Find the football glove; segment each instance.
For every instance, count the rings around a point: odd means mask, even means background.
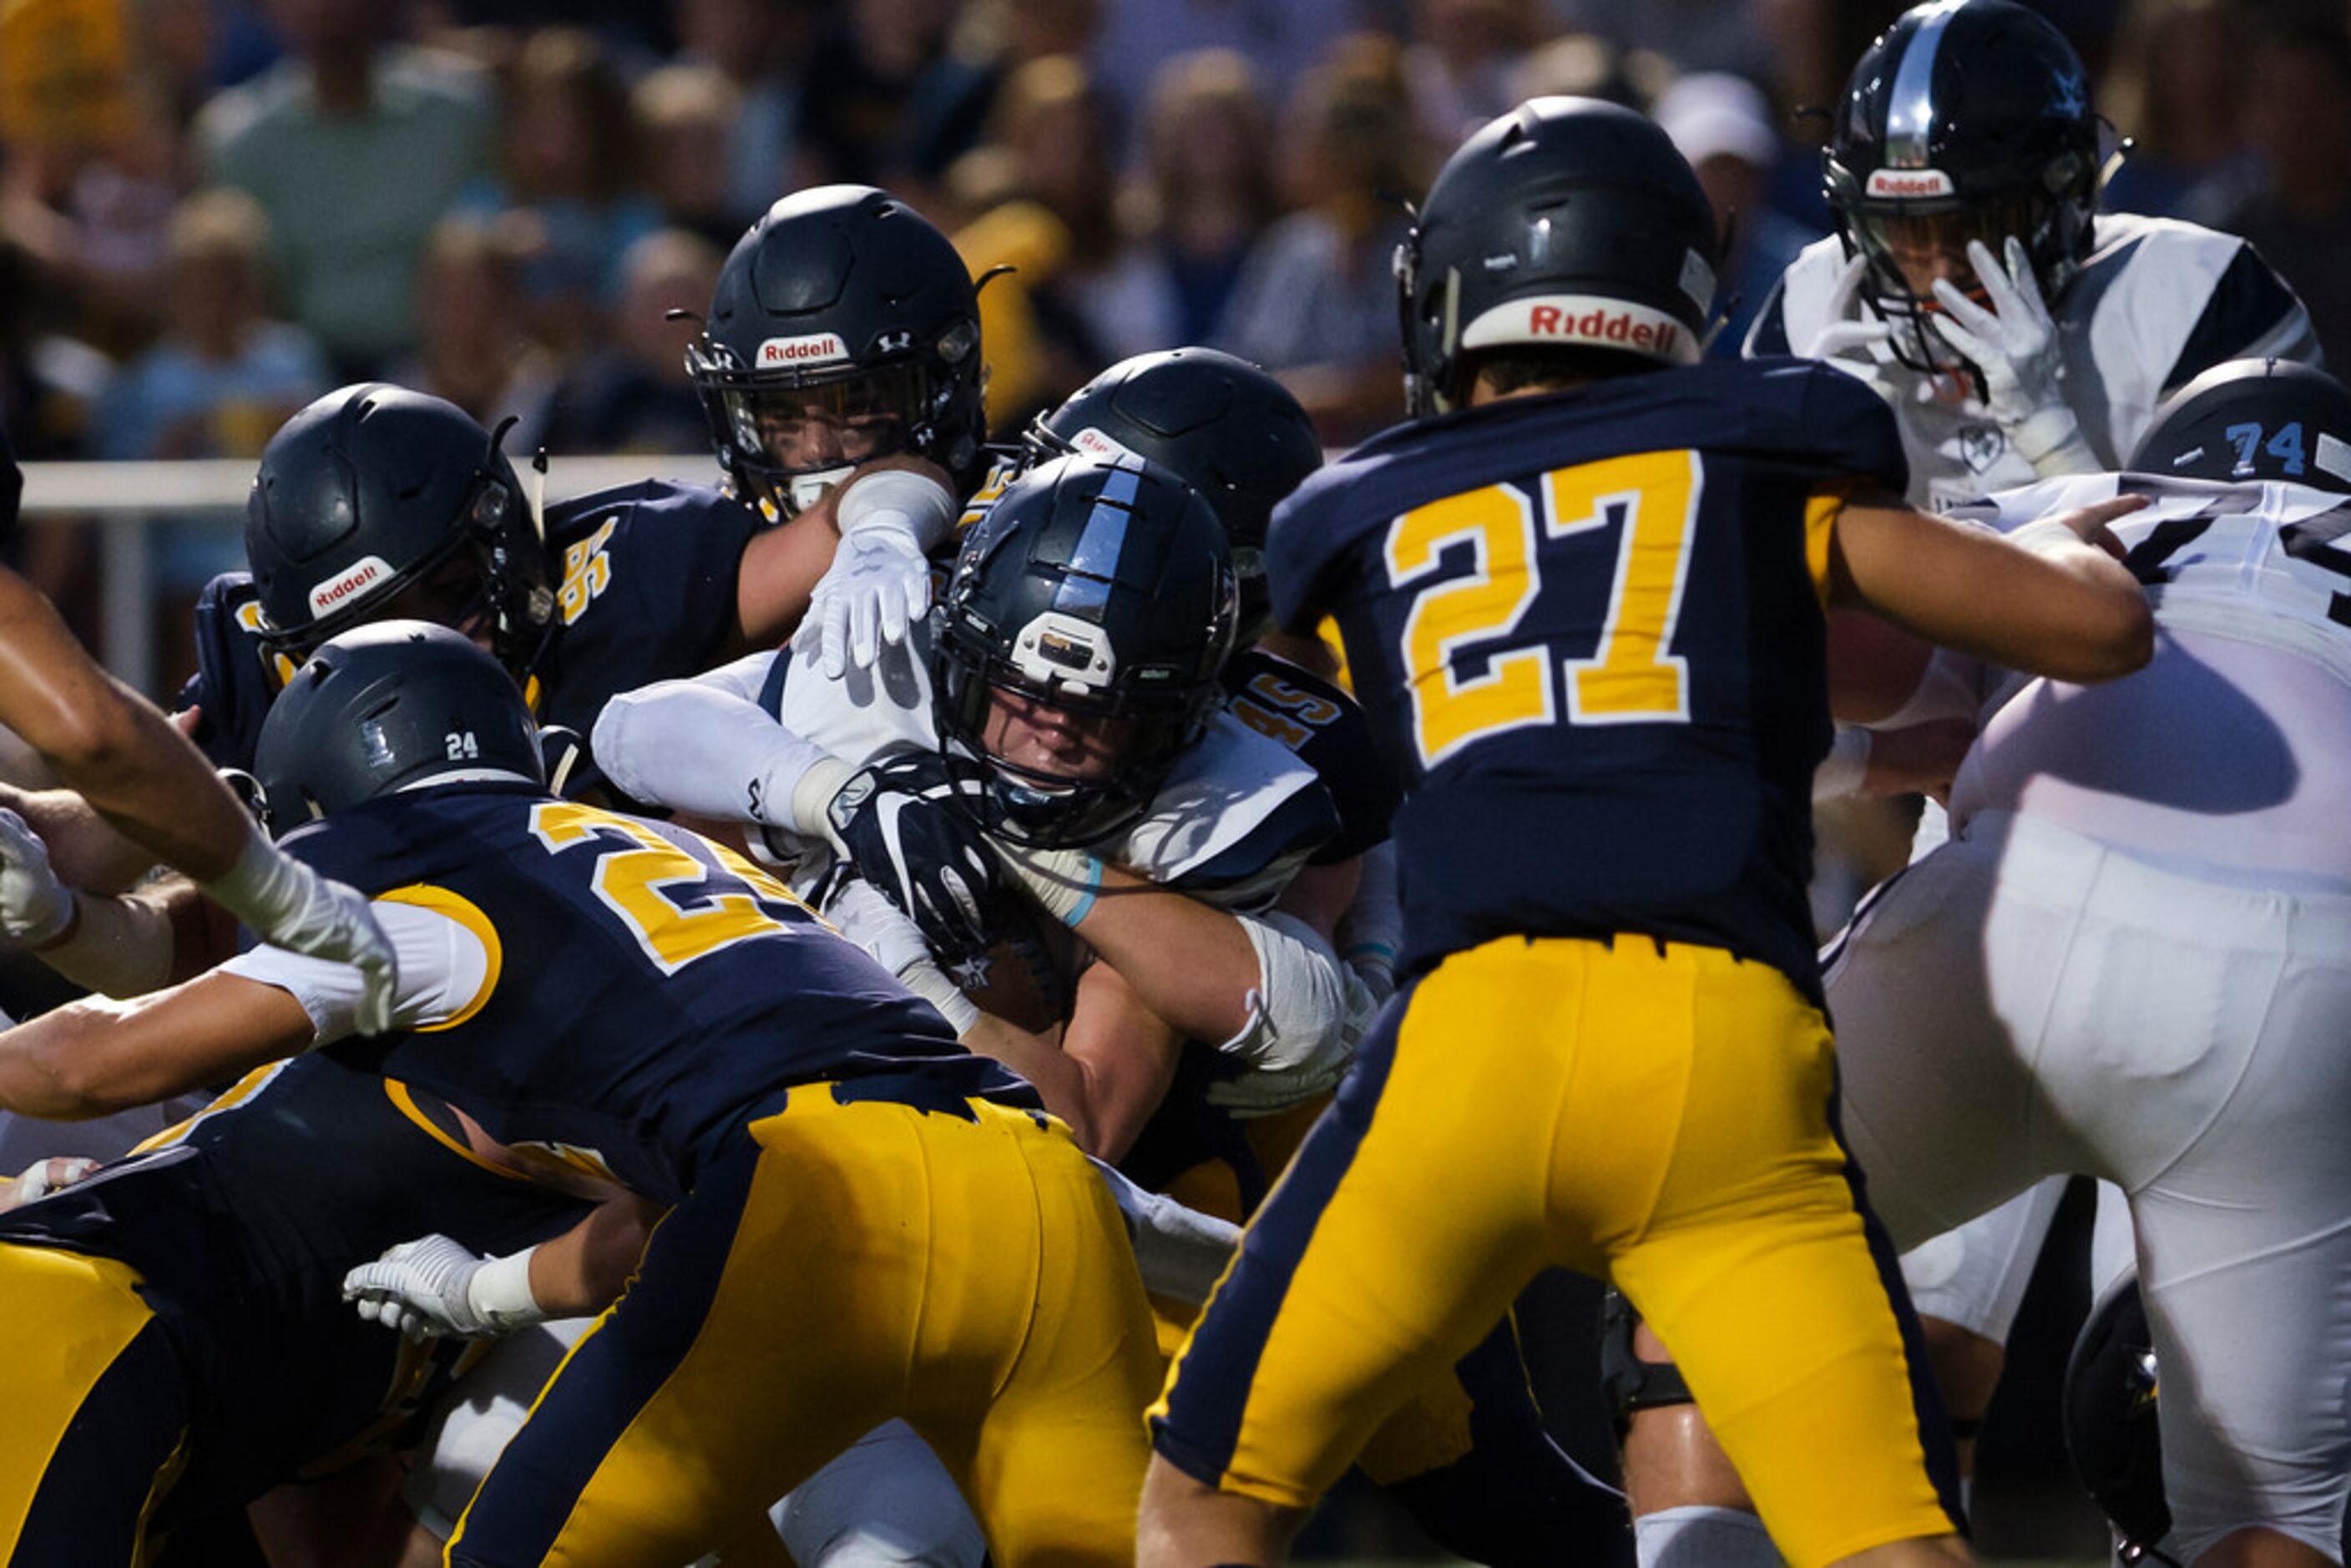
[[[396,956],[392,943],[372,914],[370,900],[352,887],[326,878],[277,849],[256,825],[244,851],[227,873],[199,889],[266,941],[294,951],[353,965],[360,970],[365,990],[355,1021],[360,1034],[379,1034],[391,1026],[397,985]]]
[[[1987,309],[1945,277],[1935,280],[1934,292],[1947,317],[1937,327],[1941,336],[1976,368],[1986,409],[2019,454],[2043,476],[2094,470],[2099,466],[2081,436],[2076,417],[2063,397],[2063,350],[2055,324],[2043,301],[2023,245],[2012,236],[2005,242],[2005,267],[1980,241],[1970,241],[1967,255],[1991,308]]]
[[[341,1292],[364,1319],[396,1330],[413,1342],[436,1336],[473,1338],[492,1336],[543,1321],[546,1315],[531,1294],[528,1283],[529,1249],[501,1258],[480,1258],[452,1239],[436,1233],[392,1247],[377,1260],[349,1270]]]
[[[899,468],[858,475],[843,486],[834,513],[841,538],[833,562],[814,589],[806,620],[818,630],[820,666],[825,677],[838,679],[851,667],[868,668],[877,661],[883,647],[899,645],[931,606],[931,570],[925,549],[946,538],[955,517],[954,500],[944,486],[922,475]]]
[[[945,757],[932,751],[908,750],[877,759],[850,777],[833,796],[826,811],[832,834],[855,871],[914,921],[935,958],[948,966],[977,957],[994,943],[1003,891],[971,796],[977,783],[959,775]]]
[[[74,895],[51,869],[47,844],[17,812],[0,807],[0,945],[17,951],[37,949],[58,938],[72,923],[75,911]]]

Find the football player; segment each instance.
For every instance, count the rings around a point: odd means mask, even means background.
[[[133,1562],[177,1528],[242,1508],[281,1482],[315,1479],[382,1458],[448,1384],[464,1346],[424,1347],[363,1322],[342,1302],[343,1277],[389,1247],[431,1230],[445,1230],[470,1251],[519,1259],[579,1219],[586,1206],[489,1156],[459,1116],[427,1094],[319,1055],[254,1071],[200,1114],[123,1160],[0,1216],[0,1312],[20,1351],[1,1364],[12,1452],[0,1514],[0,1558],[11,1562]],[[390,1515],[340,1521],[343,1550],[396,1543],[405,1521]]]
[[[342,869],[371,891],[406,955],[392,1034],[366,1063],[461,1104],[505,1145],[539,1148],[673,1207],[625,1295],[573,1353],[470,1506],[448,1548],[452,1563],[538,1563],[559,1557],[669,1564],[693,1558],[885,1416],[904,1416],[959,1475],[1000,1560],[1113,1560],[1131,1550],[1134,1483],[1144,1455],[1132,1418],[1152,1375],[1144,1292],[1112,1197],[1024,1082],[956,1046],[946,1024],[761,872],[695,835],[549,796],[521,693],[491,657],[447,630],[394,622],[343,634],[301,667],[264,723],[256,762],[280,821],[324,818],[288,835],[288,852]],[[347,1033],[354,984],[344,968],[261,948],[130,1009],[76,1003],[0,1037],[0,1103],[47,1114],[120,1103],[336,1041]]]
[[[1746,352],[1825,358],[1876,387],[1895,409],[1911,468],[1911,500],[1936,511],[2049,475],[2119,467],[2167,393],[2217,362],[2242,356],[2314,360],[2318,350],[2306,310],[2243,240],[2182,222],[2095,211],[2102,172],[2099,129],[2082,61],[2053,23],[2014,0],[1935,0],[1905,12],[1861,57],[1834,112],[1823,177],[1838,233],[1808,247],[1789,268],[1751,329]]]
[[[1748,353],[1821,356],[1874,385],[1894,408],[1910,462],[1912,503],[1942,511],[2042,476],[2118,467],[2164,395],[2215,363],[2240,355],[2316,361],[2319,347],[2305,311],[2288,287],[2241,239],[2185,223],[2095,211],[2102,170],[2099,129],[2081,59],[2049,20],[2010,0],[1949,0],[1908,10],[1862,56],[1834,111],[1823,176],[1839,234],[1810,247],[1792,264],[1750,334]],[[1969,1462],[1972,1433],[2000,1373],[2003,1345],[2064,1186],[2053,1181],[1927,1249],[1905,1263]],[[1904,750],[1938,744],[1935,734],[1909,735],[1906,714],[1878,732],[1841,731],[1837,770],[1849,779],[1875,762],[1881,784]],[[2101,1187],[2095,1252],[2101,1274],[2128,1252],[2126,1226],[2111,1189]],[[1631,1416],[1669,1452],[1681,1450],[1670,1410]],[[1921,854],[1945,836],[1941,806],[1930,801],[1916,841]],[[1647,1400],[1670,1399],[1670,1375],[1649,1378]]]
[[[1899,506],[1906,465],[1884,404],[1825,368],[1696,362],[1712,292],[1713,217],[1698,181],[1653,123],[1597,101],[1539,99],[1487,127],[1447,162],[1398,258],[1410,404],[1419,415],[1311,479],[1276,516],[1269,567],[1277,615],[1296,629],[1335,612],[1361,696],[1410,789],[1396,826],[1405,891],[1405,988],[1364,1042],[1355,1069],[1265,1207],[1182,1353],[1157,1406],[1140,1562],[1272,1563],[1300,1519],[1413,1383],[1474,1344],[1536,1271],[1558,1263],[1611,1275],[1673,1343],[1701,1401],[1719,1407],[1790,1561],[1964,1557],[1925,1455],[1949,1443],[1917,1411],[1891,1255],[1872,1245],[1833,1129],[1830,1051],[1805,903],[1811,773],[1828,739],[1823,601],[1873,606],[1927,634],[2085,680],[2116,676],[2147,657],[2147,609],[2129,576],[2085,539],[2128,501],[2049,519],[2018,548]],[[1758,1315],[1784,1332],[1768,1362],[1748,1353]]]

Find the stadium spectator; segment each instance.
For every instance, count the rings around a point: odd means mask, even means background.
[[[2244,236],[2303,298],[2330,364],[2351,364],[2351,283],[2340,262],[2351,239],[2351,30],[2339,12],[2313,11],[2278,19],[2262,29],[2248,56],[2248,77],[2262,86],[2247,101],[2246,128],[2266,174],[2218,212],[2218,227]]]
[[[2102,198],[2108,210],[2205,218],[2216,190],[2233,188],[2251,176],[2253,155],[2242,138],[2247,73],[2239,17],[2214,0],[2133,0],[2124,10],[2098,98],[2119,132],[2133,139],[2129,154],[2107,182]]]
[[[1304,403],[1326,440],[1351,443],[1401,414],[1394,372],[1395,310],[1390,260],[1405,226],[1402,200],[1416,195],[1421,184],[1419,149],[1398,46],[1392,37],[1366,32],[1345,37],[1302,83],[1287,108],[1282,153],[1290,193],[1302,204],[1273,225],[1251,252],[1215,343],[1277,372]]]
[[[1250,246],[1276,214],[1275,197],[1263,151],[1270,140],[1269,118],[1251,63],[1233,51],[1214,48],[1170,57],[1155,76],[1141,149],[1144,178],[1125,189],[1122,219],[1129,237],[1096,288],[1095,324],[1104,352],[1122,358],[1170,346],[1207,340],[1221,319]]]
[[[687,230],[718,246],[730,246],[743,226],[730,183],[729,152],[742,120],[745,95],[732,79],[714,66],[674,62],[652,71],[636,85],[631,100],[647,193],[657,205],[665,226]]]
[[[1742,78],[1722,73],[1700,73],[1680,79],[1659,98],[1652,113],[1698,175],[1716,213],[1725,249],[1717,301],[1725,317],[1708,350],[1712,358],[1737,358],[1750,323],[1782,274],[1806,245],[1823,236],[1769,206],[1770,180],[1782,153],[1782,141],[1771,121],[1768,103],[1760,89]]]
[[[458,193],[454,211],[486,216],[515,207],[531,211],[544,230],[546,248],[526,278],[526,289],[538,301],[556,300],[588,312],[611,301],[620,290],[622,256],[634,241],[660,226],[658,206],[634,189],[635,137],[626,85],[593,35],[574,27],[549,27],[532,34],[523,44],[506,89],[496,173],[477,176]]]
[[[505,444],[514,452],[528,454],[538,444],[559,368],[549,350],[527,332],[521,278],[538,238],[527,216],[513,214],[488,224],[463,218],[446,219],[433,231],[418,285],[423,337],[415,356],[400,363],[391,378],[403,385],[446,398],[493,429],[510,416],[517,422]]]
[[[700,314],[715,291],[723,256],[701,237],[683,230],[662,230],[636,241],[622,262],[622,295],[606,340],[572,369],[557,392],[546,443],[554,452],[678,454],[700,450],[710,437],[701,402],[684,367],[684,350],[698,330],[694,320],[670,320],[672,309]]]
[[[463,183],[484,167],[490,131],[485,86],[470,70],[447,57],[384,43],[384,9],[360,0],[272,0],[271,15],[293,51],[268,72],[209,101],[196,121],[201,160],[209,178],[251,191],[268,215],[295,318],[322,341],[340,378],[357,379],[416,340],[415,287],[428,234]]]

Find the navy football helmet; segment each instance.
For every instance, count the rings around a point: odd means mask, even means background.
[[[1708,198],[1687,162],[1656,122],[1629,109],[1595,99],[1548,96],[1529,100],[1479,130],[1446,162],[1395,255],[1408,407],[1416,416],[1445,412],[1466,401],[1465,360],[1484,349],[1611,350],[1641,361],[1691,364],[1701,355],[1716,286],[1717,224]]]
[[[686,350],[686,366],[700,394],[720,462],[746,500],[768,502],[787,516],[811,503],[859,463],[898,451],[916,452],[946,467],[967,490],[977,478],[983,439],[982,363],[977,291],[965,263],[941,231],[902,202],[871,186],[834,185],[805,190],[781,199],[742,236],[725,263],[701,336]]]
[[[1274,377],[1249,361],[1213,349],[1187,347],[1135,356],[1110,367],[1029,426],[1026,442],[1036,461],[1075,452],[1102,456],[1133,455],[1165,465],[1207,500],[1225,527],[1238,579],[1241,605],[1237,644],[1247,646],[1264,633],[1271,616],[1264,573],[1264,548],[1273,507],[1322,464],[1323,454],[1311,418],[1294,395]]]
[[[496,437],[453,402],[385,383],[360,383],[324,395],[289,419],[266,445],[247,503],[245,545],[272,651],[296,659],[347,628],[390,615],[408,615],[486,634],[500,661],[518,677],[531,667],[554,622],[556,601],[543,545],[517,476]]]
[[[2022,243],[2043,298],[2053,305],[2090,252],[2099,175],[2099,131],[2084,63],[2054,25],[2014,0],[1934,0],[1908,10],[1863,53],[1835,109],[1823,162],[1824,191],[1848,253],[1865,256],[1864,298],[1898,328],[1893,344],[1905,364],[1931,371],[1960,359],[1933,330],[1939,306],[1928,286],[1914,286],[1899,263],[1902,255],[1944,254],[1963,258],[1968,239],[1980,240],[1997,256],[2011,235]]]
[[[941,737],[984,768],[990,828],[1019,842],[1047,847],[1092,843],[1121,829],[1144,810],[1184,747],[1199,737],[1223,699],[1217,678],[1234,643],[1238,593],[1223,528],[1207,502],[1172,472],[1149,461],[1073,456],[1052,460],[1018,477],[966,536],[935,622],[931,667]],[[987,734],[999,696],[1096,726],[1112,755],[1101,769],[1073,775],[992,755]]]
[[[310,821],[421,781],[456,772],[507,776],[545,783],[539,742],[519,688],[496,661],[456,632],[422,622],[391,620],[344,632],[316,650],[273,704],[258,735],[255,770],[266,796],[272,828],[280,834]]]
[[[2283,479],[2351,494],[2351,391],[2331,374],[2306,364],[2273,360],[2227,361],[2186,382],[2163,402],[2125,466],[2134,471],[2155,475],[2228,480]]]

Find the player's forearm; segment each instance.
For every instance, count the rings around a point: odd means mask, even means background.
[[[78,794],[68,789],[25,790],[0,784],[0,805],[20,814],[47,846],[51,869],[69,887],[101,894],[126,892],[155,864],[156,857],[118,831]]]
[[[592,746],[601,767],[613,785],[632,798],[703,817],[774,826],[806,836],[821,837],[821,806],[852,769],[816,745],[786,729],[755,703],[696,680],[673,680],[619,695],[607,704],[594,727]]]
[[[171,981],[176,943],[173,917],[163,900],[139,895],[104,896],[75,892],[73,922],[60,937],[35,952],[48,967],[89,990],[115,998],[133,997],[157,989]]]
[[[224,874],[245,847],[247,820],[242,809],[191,742],[174,729],[162,713],[106,674],[77,643],[47,601],[14,574],[0,573],[0,719],[42,753],[64,783],[142,849],[203,880]]]
[[[604,1201],[572,1228],[535,1247],[528,1261],[530,1295],[549,1318],[585,1316],[601,1311],[619,1297],[642,1257],[645,1243],[663,1209],[634,1195],[620,1195]]]
[[[227,1081],[255,1066],[299,1052],[315,1038],[312,1023],[298,1000],[275,988],[224,974],[128,1000],[84,998],[0,1034],[0,1109],[48,1119],[82,1120],[150,1103]]]
[[[1119,866],[1103,865],[1092,904],[1081,915],[1074,928],[1134,989],[1146,1007],[1187,1035],[1212,1041],[1227,1039],[1246,1026],[1250,1016],[1249,997],[1259,983],[1259,962],[1243,925],[1234,915],[1186,894],[1170,892]]]

